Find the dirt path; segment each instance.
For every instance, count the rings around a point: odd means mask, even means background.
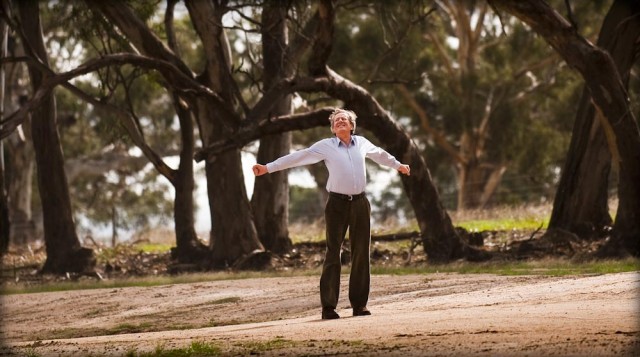
[[[130,352],[151,352],[161,348],[167,350],[187,347],[196,341],[218,346],[223,355],[240,355],[295,356],[299,355],[418,356],[472,355],[477,356],[538,356],[542,355],[575,356],[638,356],[640,351],[639,272],[556,278],[532,276],[517,277],[447,274],[372,277],[372,292],[369,306],[374,315],[367,317],[351,317],[345,289],[342,293],[338,310],[343,318],[331,321],[319,320],[318,277],[293,277],[221,281],[153,287],[106,289],[5,296],[2,301],[3,340],[6,346],[0,351],[0,355],[106,355],[123,356]]]

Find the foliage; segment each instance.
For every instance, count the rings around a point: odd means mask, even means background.
[[[398,93],[398,85],[404,85],[430,119],[431,127],[441,132],[456,150],[461,150],[463,136],[478,129],[479,116],[490,96],[494,98],[484,151],[476,158],[487,165],[505,165],[507,169],[490,203],[496,205],[547,201],[553,196],[568,143],[577,101],[582,89],[580,77],[563,63],[545,42],[507,14],[496,14],[488,9],[475,52],[464,53],[460,49],[464,39],[456,18],[446,8],[447,1],[416,0],[397,2],[376,1],[336,1],[336,25],[329,66],[350,80],[363,86],[393,115],[422,150],[446,207],[454,210],[459,191],[457,163],[439,146],[408,103]],[[169,186],[145,165],[121,165],[100,175],[83,174],[70,181],[72,198],[78,221],[91,225],[112,226],[116,229],[143,228],[170,219],[172,197],[167,194]],[[112,66],[73,81],[74,85],[95,97],[131,111],[135,116],[149,144],[164,156],[174,155],[181,146],[172,101],[157,73],[128,66]],[[44,28],[53,68],[59,73],[103,54],[134,50],[115,28],[81,2],[57,1],[43,4]],[[68,163],[104,157],[108,153],[131,157],[139,154],[112,113],[101,111],[61,90],[56,90],[61,138]],[[230,2],[223,20],[232,53],[232,75],[244,100],[250,105],[255,104],[264,90],[261,86],[263,75],[260,30],[261,2]],[[173,23],[181,59],[198,75],[205,69],[205,55],[190,18],[184,11],[178,11]],[[411,220],[412,211],[399,181],[394,179],[381,194],[373,199],[375,220],[386,221],[395,215]],[[571,13],[580,34],[595,42],[600,24],[610,2],[599,0],[590,2],[571,2]],[[322,214],[313,202],[318,193],[312,190],[291,187],[291,221],[313,221]],[[168,37],[162,20],[165,5],[160,1],[127,1],[134,11],[162,40]],[[288,25],[290,34],[298,34],[318,6],[309,1],[291,2]],[[337,100],[318,94],[295,95],[297,110],[302,111],[322,105],[342,105]],[[328,135],[327,127],[294,133],[294,147],[302,147]],[[473,25],[484,2],[471,2],[464,7]],[[630,97],[636,98],[639,80],[635,71],[632,75]],[[568,16],[567,2],[552,0],[552,5]],[[375,174],[376,167],[367,169]]]
[[[117,229],[137,229],[166,222],[171,217],[172,197],[167,195],[168,186],[166,181],[141,165],[130,165],[124,164],[113,170],[105,168],[102,174],[84,173],[72,178],[70,188],[73,206],[81,229],[87,229],[92,226],[112,226],[117,235]],[[169,97],[158,81],[158,76],[129,66],[109,67],[95,74],[76,79],[74,84],[90,95],[106,100],[122,108],[128,108],[136,115],[150,146],[159,149],[161,155],[171,155],[179,150],[173,108]],[[64,90],[56,90],[61,138],[67,162],[80,164],[87,161],[100,162],[106,157],[117,156],[123,158],[141,155],[133,148],[128,136],[117,119],[112,114],[100,111]],[[87,9],[84,3],[63,1],[48,4],[43,10],[49,48],[58,50],[52,54],[54,69],[64,71],[106,51],[128,51],[110,25],[104,23],[103,19]],[[130,2],[142,19],[151,19],[157,10],[158,2]],[[191,55],[199,48],[185,45]],[[185,19],[177,22],[181,29],[185,27]],[[66,26],[72,22],[77,26]],[[182,38],[183,45],[188,40]]]
[[[318,189],[313,189],[292,185],[290,187],[289,221],[292,223],[304,223],[308,224],[323,217],[324,211],[323,204],[320,200]]]

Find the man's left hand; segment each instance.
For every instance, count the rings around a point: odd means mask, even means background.
[[[410,175],[410,169],[409,165],[406,165],[402,164],[398,169],[399,172],[408,176]]]

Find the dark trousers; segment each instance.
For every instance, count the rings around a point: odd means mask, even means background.
[[[351,201],[331,195],[330,194],[325,209],[326,237],[326,251],[320,283],[321,304],[323,308],[337,308],[340,286],[341,260],[341,248],[348,228],[351,253],[351,272],[349,282],[349,298],[352,308],[361,308],[367,305],[370,288],[370,204],[365,195]]]

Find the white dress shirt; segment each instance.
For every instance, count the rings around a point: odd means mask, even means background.
[[[402,165],[396,158],[381,148],[376,146],[364,137],[351,135],[351,143],[348,147],[336,137],[320,140],[308,148],[284,156],[266,165],[269,173],[294,167],[312,164],[324,160],[329,173],[326,190],[332,192],[349,195],[355,195],[364,192],[366,185],[365,157],[372,159],[375,163],[397,169]]]

